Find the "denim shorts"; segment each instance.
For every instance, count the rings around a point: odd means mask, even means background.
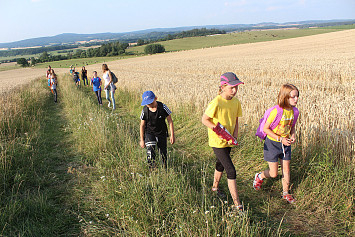
[[[267,136],[264,143],[264,151],[263,149],[264,155],[264,160],[268,162],[278,162],[278,159],[287,160],[291,160],[291,146],[286,146],[281,143],[282,142],[278,142],[271,140],[270,140]]]

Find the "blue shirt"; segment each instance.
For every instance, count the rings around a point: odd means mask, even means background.
[[[91,80],[93,84],[93,91],[97,91],[101,90],[101,83],[100,85],[101,79],[98,77],[94,78],[91,79],[93,80]]]

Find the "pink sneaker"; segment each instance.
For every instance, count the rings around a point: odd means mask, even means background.
[[[260,190],[261,186],[263,182],[264,181],[257,176],[261,173],[256,173],[255,176],[253,184],[253,188],[256,190]]]
[[[285,194],[287,195],[282,195],[282,198],[286,200],[287,202],[291,204],[295,202],[295,200],[292,196],[291,194]]]

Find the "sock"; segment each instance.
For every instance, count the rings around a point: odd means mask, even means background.
[[[260,180],[264,180],[261,178],[261,171],[258,175],[258,177]]]
[[[283,192],[283,196],[285,196],[289,194],[288,192]]]

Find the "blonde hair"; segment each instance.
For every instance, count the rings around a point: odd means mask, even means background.
[[[280,107],[284,109],[288,109],[292,108],[292,107],[289,102],[290,95],[291,91],[296,90],[299,97],[299,91],[297,87],[292,84],[284,84],[283,86],[282,84],[280,91],[278,95],[277,103]]]

